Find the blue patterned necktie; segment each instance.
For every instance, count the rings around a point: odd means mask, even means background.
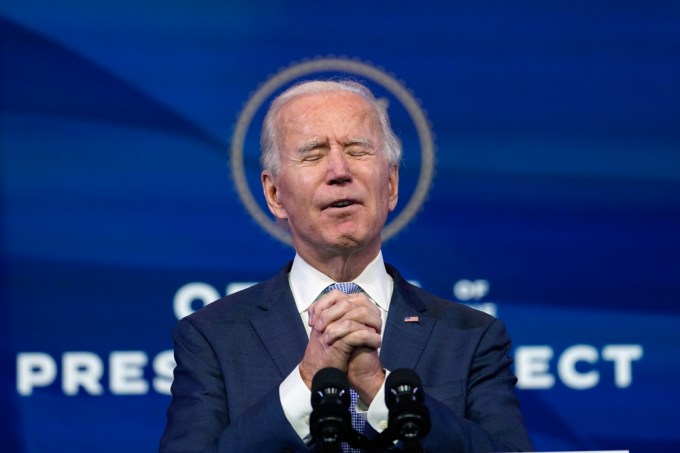
[[[323,293],[327,293],[333,290],[338,290],[346,294],[352,294],[359,293],[363,291],[361,287],[355,283],[351,282],[340,282],[338,283],[334,283],[330,285],[324,289]]]
[[[350,389],[350,396],[351,400],[350,409],[352,425],[353,429],[362,434],[366,423],[364,418],[358,415],[355,408],[357,402],[359,398],[357,393],[352,389]],[[346,294],[352,294],[359,293],[363,291],[360,286],[352,282],[342,282],[329,285],[322,293],[327,293],[333,290],[338,290]],[[341,445],[343,453],[350,453],[361,452],[361,450],[352,448],[344,441]]]

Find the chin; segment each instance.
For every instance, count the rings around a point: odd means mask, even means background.
[[[332,243],[336,251],[341,251],[345,254],[352,253],[365,249],[376,242],[376,237],[365,234],[365,232],[360,233],[356,232],[351,233],[341,234],[335,236],[330,243]],[[377,237],[378,245],[380,242],[380,234]]]
[[[334,248],[337,250],[348,251],[354,251],[358,250],[362,248],[364,244],[359,240],[353,237],[348,237],[344,236],[335,239],[332,243]]]

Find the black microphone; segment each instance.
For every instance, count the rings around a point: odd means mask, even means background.
[[[430,430],[431,426],[429,411],[424,402],[424,394],[422,382],[417,374],[412,369],[401,368],[391,372],[385,382],[385,400],[389,413],[388,428],[391,437],[402,441],[406,452],[411,451],[415,452],[420,451],[419,442]]]
[[[351,416],[349,411],[350,403],[349,385],[346,375],[337,368],[328,367],[321,370],[313,377],[311,402],[313,410],[310,417],[310,431],[313,438],[317,441],[324,452],[337,452],[341,442],[347,439],[352,431]]]

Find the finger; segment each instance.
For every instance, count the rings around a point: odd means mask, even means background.
[[[310,307],[308,324],[315,330],[323,331],[329,324],[339,320],[347,313],[352,310],[353,307],[351,303],[345,299],[336,299],[334,298],[325,300],[320,303],[316,302]]]
[[[312,326],[320,313],[332,306],[342,299],[348,296],[338,290],[333,290],[321,296],[315,301],[311,304],[308,310],[308,324]]]
[[[358,348],[366,348],[376,350],[381,347],[382,340],[379,334],[373,331],[366,329],[362,329],[353,332],[343,337],[341,341],[355,349]]]
[[[380,334],[370,327],[352,320],[340,320],[329,325],[323,332],[320,338],[323,343],[330,347],[336,348],[342,348],[343,350],[352,349],[358,347],[379,348],[381,343],[381,338]]]
[[[382,325],[381,312],[375,304],[371,303],[370,305],[353,305],[351,309],[345,313],[341,320],[352,320],[371,328],[377,333],[381,332]]]
[[[372,329],[377,333],[381,333],[382,323],[380,310],[373,304],[358,303],[347,300],[341,300],[316,315],[316,318],[310,324],[314,330],[323,331],[333,323],[341,321],[354,321]]]
[[[369,299],[365,293],[347,295],[338,291],[332,291],[313,303],[308,312],[308,324],[318,330],[322,330],[330,323],[349,316],[351,318],[369,325],[374,328],[379,332],[381,328],[380,311],[376,305]],[[358,309],[359,311],[353,312]]]
[[[310,313],[314,314],[317,311],[322,311],[327,308],[342,300],[346,300],[355,303],[360,303],[373,304],[373,303],[364,292],[360,293],[346,294],[338,290],[333,290],[319,297],[310,307]]]

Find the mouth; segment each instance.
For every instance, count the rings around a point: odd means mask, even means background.
[[[328,205],[327,205],[326,209],[339,209],[346,208],[353,205],[357,204],[358,203],[354,200],[350,199],[341,199],[343,200],[338,200],[333,202]]]

